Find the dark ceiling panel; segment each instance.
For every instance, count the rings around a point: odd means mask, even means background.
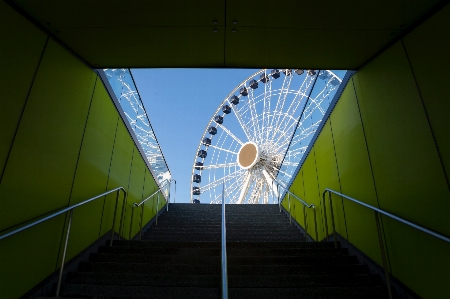
[[[278,1],[268,0],[198,0],[194,1],[178,0],[153,1],[133,0],[7,0],[15,3],[50,32],[57,36],[70,48],[94,67],[288,67],[342,69],[354,69],[359,67],[388,45],[435,7],[445,1],[439,0],[374,0],[370,1],[352,0],[295,1],[291,0]]]
[[[66,28],[57,36],[94,67],[221,67],[224,63],[224,29],[219,27],[215,33],[213,27],[145,27],[141,28]]]
[[[136,27],[173,26],[177,27],[184,26],[208,26],[213,25],[213,20],[220,22],[219,25],[224,25],[224,19],[225,13],[223,0],[198,0],[194,1],[178,0],[153,1],[135,0],[41,0],[37,1],[23,0],[13,0],[17,4],[43,24],[51,28],[76,27],[106,27],[110,28],[131,27]]]
[[[369,1],[353,0],[291,1],[258,0],[257,2],[245,0],[227,0],[227,25],[232,25],[234,20],[240,26],[263,27],[302,28],[309,29],[318,28],[341,29],[398,29],[409,25],[438,4],[441,0],[418,0],[414,1],[402,0],[375,0]]]
[[[391,30],[344,30],[322,29],[264,28],[252,27],[236,28],[236,33],[228,29],[226,35],[226,66],[233,67],[250,67],[259,68],[272,67],[328,69],[355,69],[389,42],[395,38]]]

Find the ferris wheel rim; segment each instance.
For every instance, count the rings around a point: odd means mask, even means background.
[[[244,80],[233,89],[224,99],[219,105],[217,109],[214,111],[213,116],[209,121],[200,139],[199,144],[195,153],[191,175],[194,176],[197,170],[199,170],[201,175],[207,168],[203,163],[204,163],[206,156],[201,158],[202,166],[197,166],[200,168],[196,168],[196,162],[198,162],[200,157],[198,154],[204,144],[202,142],[210,132],[208,132],[208,127],[209,129],[213,123],[218,127],[225,128],[222,123],[218,123],[214,120],[214,116],[218,114],[222,107],[226,104],[228,104],[235,109],[237,105],[232,105],[230,98],[235,95],[238,90],[243,87],[245,88],[250,87],[249,82],[252,80],[256,81],[257,83],[262,82],[262,77],[256,79],[258,75],[264,73],[269,80],[272,80],[272,78],[268,78],[272,75],[266,71],[269,69],[263,69],[256,72]],[[321,70],[329,73],[333,78],[337,78],[341,83],[342,81],[335,73],[329,70]],[[292,69],[275,69],[278,73],[291,71],[286,77],[292,74]],[[238,143],[245,144],[249,142],[254,142],[247,136],[249,140],[248,142],[243,142],[238,139],[236,139]],[[309,95],[304,94],[301,96],[306,98],[306,101],[311,99]],[[194,183],[191,178],[190,186],[192,192]],[[317,74],[311,75],[309,76],[315,76],[316,80],[319,75],[320,69]],[[286,116],[287,113],[280,113],[279,117]],[[190,193],[191,202],[193,202],[193,192]],[[207,152],[210,146],[213,147],[215,146],[207,145],[205,151]],[[199,195],[207,191],[201,190]],[[240,93],[237,97],[240,99],[242,96]],[[283,90],[280,91],[280,97],[282,94]],[[300,115],[297,121],[300,121]],[[212,164],[208,167],[212,168]],[[249,168],[255,164],[252,164]],[[229,163],[230,165],[234,163]],[[252,89],[248,88],[250,90]],[[258,115],[260,117],[262,116]]]

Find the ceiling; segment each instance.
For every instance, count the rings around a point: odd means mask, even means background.
[[[378,0],[368,1],[354,0],[290,1],[261,0],[257,1],[239,0],[198,0],[194,1],[178,0],[153,1],[133,0],[9,0],[25,13],[57,37],[67,46],[95,68],[115,67],[148,68],[161,67],[272,68],[357,69],[384,48],[396,40],[444,1],[438,0]]]

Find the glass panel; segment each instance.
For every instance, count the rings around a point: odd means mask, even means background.
[[[161,150],[142,102],[129,69],[104,69],[104,71],[114,92],[129,123],[136,136],[139,143],[143,149],[152,171],[157,177],[159,183],[172,177]]]
[[[347,72],[346,70],[321,70],[312,72],[317,72],[313,88],[310,92],[296,129],[282,163],[277,178],[278,181],[287,187],[293,178],[298,165],[301,161],[304,154],[312,144],[311,142],[325,115],[341,83],[343,78]]]

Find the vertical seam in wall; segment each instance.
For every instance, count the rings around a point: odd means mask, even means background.
[[[305,187],[304,178],[303,169],[300,169],[300,170],[302,174],[302,179],[303,193],[303,197],[304,199],[306,195],[305,191]],[[301,214],[304,219],[304,215],[301,210]],[[304,226],[304,229],[306,233],[306,229]],[[307,238],[307,236],[305,232],[305,237]],[[301,226],[300,222],[299,225]]]
[[[380,208],[377,189],[371,160],[369,148],[365,131],[364,124],[360,108],[358,96],[356,91],[356,87],[354,83],[354,80],[352,80],[353,87],[359,114],[365,142],[368,157],[370,169],[371,170],[372,180],[374,188],[376,200],[377,202],[378,208]],[[388,248],[385,236],[385,233],[383,233],[382,237],[384,241],[386,253],[387,262],[389,269],[388,269],[391,274],[392,274],[392,270],[390,261]],[[380,218],[380,224],[382,232],[385,232],[383,223],[383,219],[380,215],[379,220]]]
[[[340,193],[342,193],[342,188],[340,178],[339,166],[337,157],[334,139],[334,135],[332,127],[331,114],[329,118],[330,124],[331,135],[332,137],[333,148],[335,159],[336,167],[338,176],[338,180]],[[349,240],[348,232],[348,228],[347,224],[345,210],[344,201],[341,197],[341,203],[344,217],[344,221],[346,233],[346,239]]]
[[[81,140],[78,154],[77,159],[75,170],[72,182],[69,199],[68,206],[69,206],[72,199],[73,190],[77,172],[78,170],[79,159],[80,159],[82,149],[84,142],[87,125],[89,119],[92,102],[95,91],[98,78],[98,76],[96,76],[96,77],[93,88],[89,105],[88,112],[86,118],[83,132]]]
[[[442,160],[442,156],[439,148],[437,142],[435,134],[431,125],[430,118],[423,99],[423,95],[422,94],[413,69],[406,47],[404,43],[403,39],[401,39],[401,43],[406,57],[408,61],[408,64],[412,74],[420,99],[426,118],[433,140],[442,170],[446,181],[448,190],[450,191],[450,185],[449,178],[446,171]]]
[[[226,42],[227,26],[227,1],[225,0],[224,3],[224,35],[223,58],[223,65],[225,68],[226,64]]]
[[[25,102],[22,108],[16,127],[13,138],[12,138],[7,156],[1,173],[0,176],[0,185],[1,183],[8,163],[12,150],[21,122],[23,116],[27,106],[30,95],[34,85],[34,82],[36,78],[44,55],[48,44],[49,38],[48,34],[41,54],[37,65],[34,74],[29,88],[26,97]]]
[[[321,200],[320,187],[319,178],[318,173],[316,159],[315,151],[315,147],[314,145],[312,150],[314,155],[314,159],[316,175],[317,185],[318,188],[319,204]],[[325,234],[324,231],[324,215],[322,210],[322,233]],[[318,241],[320,240],[315,240]]]
[[[115,146],[117,134],[119,120],[119,116],[118,115],[116,122],[116,126],[113,144],[112,147],[111,154],[110,163],[108,171],[108,175],[105,188],[105,192],[108,191],[108,187],[111,171],[112,164],[114,153]],[[107,196],[104,197],[102,212],[100,228],[99,237],[101,236],[101,232],[103,224],[103,220],[105,207]]]
[[[76,175],[78,168],[79,160],[81,153],[83,143],[90,112],[93,97],[98,77],[96,75],[96,77],[90,100],[88,111],[86,118],[83,132],[81,140],[75,169],[74,173],[71,187],[67,206],[70,206],[70,202],[72,198],[72,194],[75,181]],[[61,249],[65,234],[68,219],[67,214],[69,213],[65,213],[64,216],[65,217],[63,229],[61,237],[60,242],[56,263],[55,269],[59,268],[58,267],[60,254],[61,254]]]
[[[137,149],[137,147],[136,146],[133,146],[132,154],[131,158],[129,176],[127,190],[128,188],[128,194],[132,193],[130,191],[131,178],[133,169],[134,159],[135,149]],[[124,213],[122,221],[123,219],[123,227],[125,227],[125,220],[127,211],[127,207],[125,201],[124,203],[125,206]],[[125,233],[123,230],[123,235],[125,235]],[[119,227],[119,233],[120,231],[121,227],[120,229]],[[128,197],[127,200],[129,197],[128,195]],[[134,143],[132,144],[134,145]]]

